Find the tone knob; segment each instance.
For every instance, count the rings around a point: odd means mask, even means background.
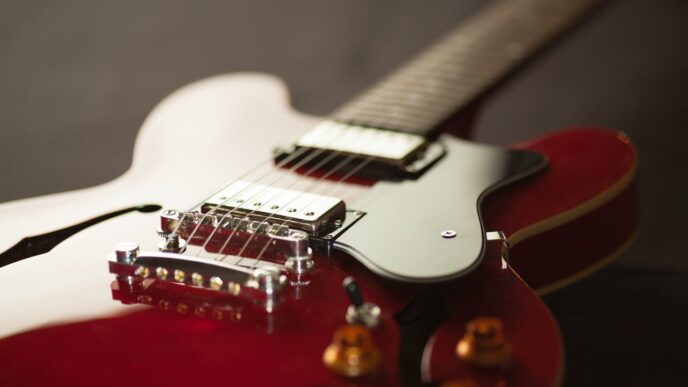
[[[370,330],[359,324],[343,326],[335,332],[332,343],[326,348],[323,354],[323,362],[328,368],[339,375],[349,377],[358,377],[369,376],[375,373],[380,364],[381,358],[380,351],[374,344]]]
[[[456,349],[457,356],[468,363],[478,366],[485,367],[507,367],[511,359],[511,346],[506,337],[501,319],[490,317],[480,317],[469,321],[466,327],[466,332],[464,336],[458,343]]]

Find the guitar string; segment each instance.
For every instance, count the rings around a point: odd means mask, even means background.
[[[204,242],[204,247],[207,243],[207,240],[205,244]],[[213,230],[214,233],[217,229],[214,229],[216,230]],[[205,220],[205,215],[203,217]],[[193,236],[195,232],[193,234],[192,232],[192,236]],[[213,213],[212,210],[211,213]]]
[[[286,205],[290,204],[305,195],[307,191],[311,191],[312,189],[331,175],[343,167],[351,161],[355,159],[355,155],[350,155],[341,161],[334,167],[314,181],[310,185],[305,191],[290,200]],[[235,264],[239,264],[245,257],[242,255],[253,239],[258,233],[253,233],[246,241],[237,255],[241,259]],[[308,208],[308,207],[319,198],[316,196],[297,213],[297,214]],[[267,225],[269,220],[274,218],[275,213],[273,213],[259,223]],[[221,260],[227,259],[228,255],[225,255]],[[272,239],[271,237],[268,243],[271,243]],[[287,219],[293,219],[293,216]],[[334,183],[338,184],[339,182]],[[283,224],[279,226],[285,225]]]
[[[239,206],[223,214],[221,218],[218,221],[214,222],[216,225],[203,244],[196,253],[197,257],[203,251],[216,233],[217,231],[221,229],[222,224],[227,217],[230,217],[230,223],[231,221],[231,214],[240,209],[240,206]],[[267,204],[276,199],[285,191],[300,181],[301,180],[297,180],[278,190],[278,192],[268,199],[263,202],[265,203],[259,203],[257,208],[251,210],[241,218],[243,219],[248,219],[253,214],[266,206]],[[265,188],[260,190],[244,202],[250,202],[254,198],[260,196],[260,194],[267,191],[270,185],[272,185],[287,177],[291,176],[288,172],[280,176],[268,184]],[[334,152],[322,160],[312,169],[307,172],[306,176],[315,169],[319,168],[337,156]],[[313,159],[312,158],[308,160],[304,159],[300,165],[296,165],[295,168],[299,168]],[[189,239],[194,236],[192,235]]]
[[[318,155],[327,150],[327,148],[313,148],[303,147],[298,149],[284,159],[277,163],[275,167],[241,190],[231,197],[226,198],[219,206],[220,207],[232,200],[242,193],[257,185],[262,179],[278,171],[288,163],[301,156],[308,151],[312,149],[311,155],[307,156],[311,160]],[[178,232],[187,216],[204,203],[230,185],[242,179],[265,164],[274,160],[270,158],[250,170],[250,171],[235,179],[230,181],[199,202],[195,204],[187,210],[179,221],[171,234],[172,236],[179,235]],[[201,218],[192,231],[192,233],[186,239],[190,241],[194,236],[207,216],[214,215],[217,207],[207,213],[200,213]],[[343,133],[331,139],[330,143],[324,145],[325,147],[344,137],[347,133]],[[258,192],[254,197],[270,188],[267,185],[263,190]],[[292,172],[301,166],[299,165],[291,168],[288,172]],[[313,128],[307,129],[300,135],[303,135]],[[339,150],[332,153],[341,154]]]
[[[179,230],[187,216],[204,203],[217,194],[229,186],[241,180],[260,168],[264,165],[272,162],[274,158],[270,158],[261,162],[240,176],[229,181],[224,184],[203,199],[192,206],[187,211],[183,212],[182,218],[178,222],[170,236],[174,236],[178,235]],[[224,205],[226,201],[233,199],[252,186],[251,183],[250,185],[241,190],[231,197],[229,197],[220,205]],[[298,152],[294,152],[293,154],[278,163],[277,166],[281,166],[292,160],[287,160],[299,156],[293,156]],[[275,169],[270,169],[268,172],[259,177],[257,181],[259,181],[273,173]],[[206,215],[202,213],[204,220]],[[307,148],[301,148],[301,150],[305,150]],[[195,228],[192,235],[196,232]]]
[[[330,155],[324,161],[319,163],[317,167],[311,169],[304,175],[307,176],[333,158],[344,153],[341,151],[333,151],[327,147],[333,145],[337,140],[346,137],[347,133],[343,133],[333,138],[322,148],[301,148],[301,150],[307,149],[312,150],[311,154],[305,157],[289,169],[283,174],[268,184],[244,202],[249,201],[258,196],[269,189],[271,185],[289,176],[295,171],[305,165],[324,152],[330,150]],[[194,228],[187,240],[191,241],[207,216],[214,215],[217,209],[247,190],[251,187],[258,185],[257,182],[253,182],[232,197],[226,199],[207,213],[202,214],[202,219]],[[206,239],[200,249],[196,252],[196,256],[199,256],[214,235],[220,227],[225,218],[240,209],[241,205],[225,213],[217,223],[210,235]],[[283,188],[274,196],[264,204],[244,215],[245,219],[256,211],[261,208],[271,200],[275,199],[281,193],[287,189]],[[269,172],[265,176],[271,173],[277,173],[284,164],[282,163],[277,165]],[[194,208],[203,203],[203,201],[193,207]],[[290,185],[291,186],[298,182],[298,180]],[[210,196],[214,196],[217,192]]]
[[[222,255],[222,252],[225,248],[231,241],[231,240],[235,235],[237,231],[237,228],[232,230],[232,231],[227,240],[226,239],[221,248],[217,252]],[[326,163],[322,162],[312,167],[305,173],[304,172],[304,177],[308,177],[312,173],[316,171]],[[305,191],[301,191],[301,193],[296,196],[286,203],[285,206],[287,206],[296,200],[309,192]],[[262,221],[259,225],[263,224],[275,214],[273,213],[267,218]],[[226,255],[217,259],[221,261],[225,259],[228,256]],[[304,180],[297,180],[292,185],[300,182]],[[244,218],[249,218],[250,213]],[[350,156],[346,159],[350,159],[354,156]],[[310,190],[311,186],[306,189]],[[331,159],[326,161],[330,162],[332,158]],[[319,179],[315,182],[320,181]]]
[[[343,182],[352,176],[363,168],[375,158],[370,156],[342,177],[335,182],[334,185],[330,186],[328,190],[326,190],[324,194],[328,194],[340,187],[339,184]],[[259,253],[254,262],[251,268],[254,269],[258,264],[261,260],[263,255],[267,250],[268,246],[272,243],[272,240],[268,240]],[[296,215],[292,216],[292,217],[285,219],[283,223],[278,226],[281,227],[285,225],[289,220],[293,219]],[[309,205],[304,207],[304,209],[315,201],[315,199],[308,204]],[[242,252],[240,252],[239,255],[240,257]],[[299,213],[304,211],[302,209]]]

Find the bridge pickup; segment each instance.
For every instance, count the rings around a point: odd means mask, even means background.
[[[313,153],[305,150],[311,149],[318,152],[319,157],[312,158],[314,163],[335,152],[338,156],[331,164],[338,162],[340,158],[353,156],[358,159],[366,160],[367,164],[362,170],[361,175],[376,177],[390,177],[390,172],[398,174],[411,175],[418,174],[441,157],[446,151],[441,144],[428,142],[423,136],[414,134],[330,121],[324,121],[297,139],[290,149],[280,149],[276,151],[276,160],[281,161],[290,156],[289,166]],[[341,172],[346,174],[346,170],[355,168],[358,163],[354,162],[342,168]]]
[[[336,198],[281,188],[262,185],[244,181],[236,181],[205,202],[201,208],[201,212],[230,216],[231,218],[262,222],[264,225],[273,224],[304,231],[314,236],[326,235],[336,229],[345,220],[346,206],[342,200]]]

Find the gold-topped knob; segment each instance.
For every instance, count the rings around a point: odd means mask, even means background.
[[[323,354],[323,362],[332,371],[340,375],[348,377],[359,377],[372,375],[378,369],[381,359],[380,351],[374,344],[370,330],[362,325],[354,324],[356,325],[347,325],[340,328],[335,332],[332,343],[326,348]]]
[[[511,358],[511,346],[507,340],[504,330],[502,321],[500,319],[491,317],[480,317],[469,321],[466,327],[466,332],[464,336],[458,343],[456,349],[456,353],[459,358],[473,365],[484,367],[504,367],[508,366]]]
[[[478,387],[476,382],[474,382],[471,378],[465,377],[467,378],[457,379],[453,379],[445,382],[441,384],[441,387]]]

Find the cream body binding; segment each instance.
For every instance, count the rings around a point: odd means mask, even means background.
[[[274,146],[286,143],[318,122],[319,118],[298,113],[289,106],[287,87],[279,80],[269,75],[243,73],[217,76],[196,82],[177,91],[162,101],[146,119],[137,138],[132,166],[126,173],[111,182],[87,189],[15,201],[0,205],[0,250],[4,251],[24,237],[56,230],[114,210],[146,203],[157,203],[166,208],[187,209],[219,187],[264,162],[256,176],[272,167],[268,161]],[[159,219],[157,214],[129,213],[93,226],[67,239],[48,253],[18,262],[0,269],[0,337],[54,323],[109,316],[137,309],[130,306],[123,306],[112,300],[109,285],[114,278],[108,271],[106,256],[118,242],[134,240],[145,250],[154,250],[160,239],[155,232]],[[365,188],[348,186],[345,190],[350,198]],[[87,164],[99,160],[83,160]]]

